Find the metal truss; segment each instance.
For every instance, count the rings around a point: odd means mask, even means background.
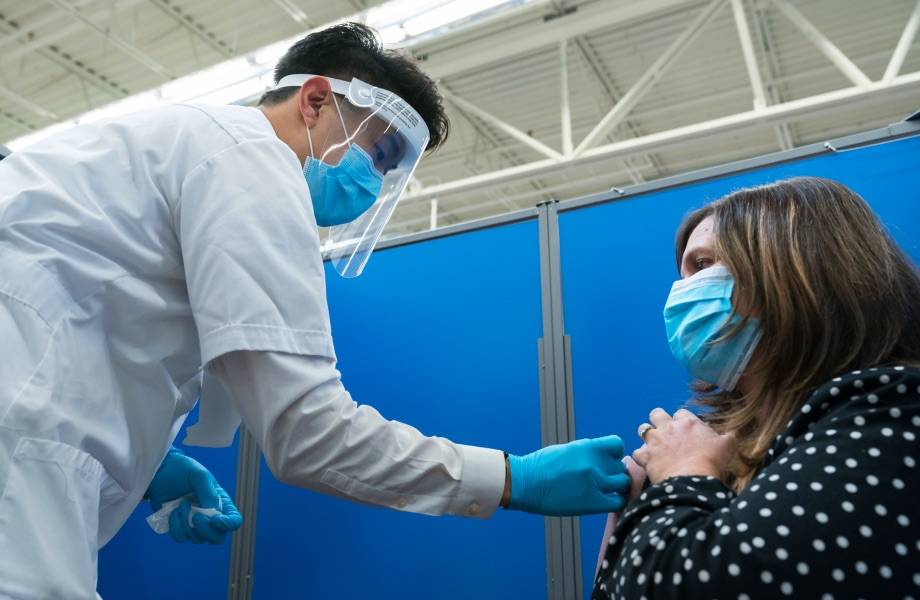
[[[539,160],[432,185],[418,187],[407,194],[404,201],[433,200],[431,224],[436,224],[437,197],[540,175],[553,170],[652,151],[677,143],[760,124],[775,125],[780,146],[792,145],[791,135],[786,127],[788,121],[853,105],[917,92],[920,88],[920,72],[900,74],[901,67],[920,27],[920,0],[916,4],[881,79],[873,81],[797,9],[786,0],[764,0],[781,14],[852,83],[851,87],[785,102],[774,88],[769,90],[762,77],[755,48],[767,50],[761,34],[756,41],[749,28],[747,0],[711,0],[584,138],[576,143],[573,139],[569,104],[567,46],[569,40],[601,28],[674,9],[685,3],[674,0],[650,0],[646,2],[626,4],[621,10],[570,16],[568,26],[543,31],[541,36],[524,36],[504,41],[501,48],[492,48],[490,60],[446,52],[430,65],[430,73],[439,78],[480,67],[485,63],[532,52],[552,44],[558,45],[561,90],[560,115],[561,148],[552,148],[452,91],[445,91],[445,97],[458,108],[495,128],[542,156]],[[727,6],[732,12],[751,89],[752,109],[694,124],[623,140],[603,143],[618,126],[622,125],[635,107],[720,10]],[[776,64],[765,60],[773,75]]]
[[[134,45],[113,32],[110,28],[101,26],[91,17],[87,16],[75,5],[66,0],[46,0],[51,4],[70,15],[76,20],[98,35],[103,37],[112,46],[159,76],[162,80],[167,81],[175,77],[165,67],[145,53],[140,50]]]

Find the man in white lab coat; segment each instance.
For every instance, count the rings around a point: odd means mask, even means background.
[[[198,444],[226,444],[241,419],[256,438],[275,477],[292,485],[406,511],[488,517],[499,506],[554,516],[621,509],[628,480],[621,462],[623,446],[616,436],[544,448],[522,458],[425,435],[353,401],[340,381],[330,330],[317,224],[329,226],[338,271],[349,276],[358,274],[423,150],[436,147],[446,136],[447,122],[435,85],[407,59],[381,49],[371,29],[347,23],[307,36],[291,48],[276,67],[276,89],[266,94],[259,108],[178,105],[75,127],[12,154],[0,168],[0,598],[95,598],[97,549],[113,537],[143,497],[156,509],[172,499],[185,499],[170,516],[170,531],[177,540],[218,542],[242,522],[232,502],[205,468],[171,447],[179,426],[199,396],[202,369],[223,383],[230,399],[202,397],[201,419],[190,435]]]

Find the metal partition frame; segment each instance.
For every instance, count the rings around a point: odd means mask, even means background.
[[[539,205],[539,229],[543,334],[538,346],[541,401],[541,422],[542,442],[544,446],[567,442],[574,439],[574,413],[570,341],[564,329],[557,206],[556,201]],[[580,529],[577,517],[545,517],[545,528],[547,576],[547,596],[549,600],[578,600],[583,597],[583,586],[581,578]]]
[[[244,520],[243,525],[232,538],[230,566],[228,577],[228,600],[244,600],[252,597],[255,541],[257,521],[260,467],[260,450],[255,439],[245,426],[240,426],[240,434],[237,468],[237,483],[235,493],[235,500]]]
[[[484,219],[382,241],[377,245],[377,251],[538,218],[543,337],[538,340],[541,424],[543,445],[565,442],[575,438],[573,381],[570,338],[565,334],[558,224],[558,214],[565,211],[642,195],[670,188],[818,155],[845,151],[920,134],[920,120],[898,122],[887,127],[688,173],[561,202],[542,203],[536,207]],[[237,477],[236,499],[247,523],[233,538],[228,594],[229,600],[244,600],[252,597],[253,570],[256,524],[255,520],[259,481],[259,450],[251,435],[241,430]],[[575,600],[583,597],[578,518],[546,518],[547,600]]]

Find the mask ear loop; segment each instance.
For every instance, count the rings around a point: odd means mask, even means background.
[[[310,128],[308,125],[307,130],[308,143],[310,151],[310,157],[316,159],[315,154],[312,142],[312,137]],[[317,112],[317,117],[318,115],[318,110]]]
[[[333,92],[332,97],[345,138],[342,142],[334,144],[325,150],[320,160],[324,161],[325,157],[332,151],[336,150],[349,143],[351,138],[348,133],[346,125],[342,116],[341,111],[336,98],[336,94]]]
[[[376,107],[373,112],[363,119],[357,126],[354,134],[349,134],[334,93],[333,95],[333,100],[335,104],[341,125],[346,138],[341,142],[335,144],[326,150],[320,160],[323,160],[328,153],[339,148],[346,145],[350,145],[355,136],[359,133],[366,123],[372,118],[383,108],[383,104]]]
[[[347,140],[349,136],[346,125],[343,118],[341,111],[334,93],[333,96],[333,101],[335,106],[337,110],[337,114],[344,133]]]
[[[315,160],[315,155],[312,142],[312,138],[310,129],[308,126],[307,131],[308,143],[310,151],[310,158],[314,158]]]

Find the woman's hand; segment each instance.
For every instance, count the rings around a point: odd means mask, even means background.
[[[647,473],[653,485],[670,477],[691,475],[721,477],[731,458],[734,450],[734,436],[730,434],[718,434],[691,412],[683,409],[677,411],[673,418],[661,408],[657,408],[650,413],[651,425],[643,423],[638,430],[645,444],[633,453],[633,458]]]

